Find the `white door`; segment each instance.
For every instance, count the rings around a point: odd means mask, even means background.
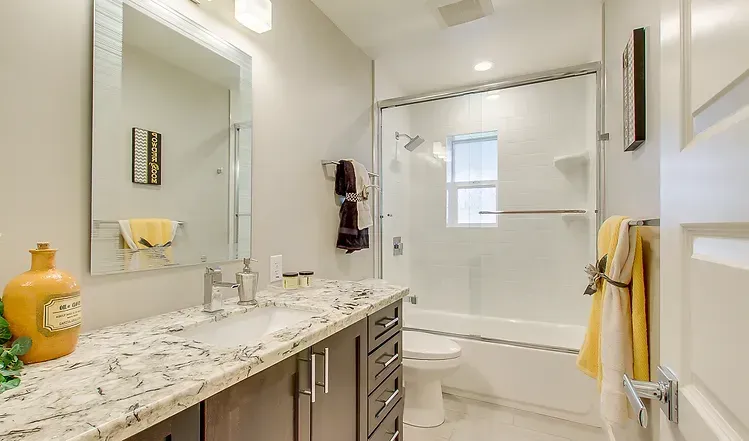
[[[661,105],[662,147],[661,308],[661,364],[671,367],[679,377],[679,424],[669,423],[661,412],[659,441],[749,441],[749,0],[662,0],[662,86]]]

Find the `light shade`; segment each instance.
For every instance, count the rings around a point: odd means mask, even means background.
[[[255,32],[262,33],[272,29],[272,4],[270,0],[235,0],[235,19],[241,24]]]

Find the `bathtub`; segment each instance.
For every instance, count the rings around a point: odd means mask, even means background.
[[[581,373],[576,367],[576,357],[584,337],[585,328],[580,326],[513,320],[424,310],[408,305],[405,310],[405,326],[409,329],[446,335],[458,342],[462,348],[462,363],[458,371],[443,382],[443,391],[451,394],[493,403],[601,428],[596,381]]]

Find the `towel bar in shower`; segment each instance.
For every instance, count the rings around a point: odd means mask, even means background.
[[[484,215],[510,215],[533,214],[585,214],[588,212],[585,210],[573,209],[552,209],[548,210],[516,210],[494,211],[480,211],[479,214]]]

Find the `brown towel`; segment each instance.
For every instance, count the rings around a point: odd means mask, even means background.
[[[362,196],[357,193],[355,169],[353,165],[350,161],[340,161],[336,169],[336,194],[343,197],[343,201],[340,210],[340,219],[337,243],[337,248],[347,250],[347,254],[360,250],[369,248],[369,239],[368,228],[361,230],[358,229],[358,219],[357,200]]]

